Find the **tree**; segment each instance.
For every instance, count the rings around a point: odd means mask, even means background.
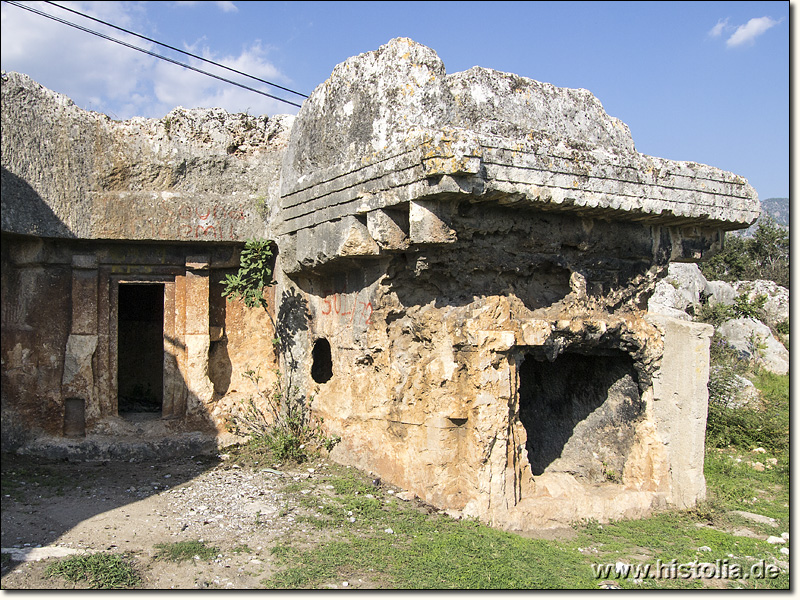
[[[734,235],[725,235],[725,249],[700,266],[706,279],[730,281],[763,279],[772,281],[789,289],[789,235],[787,230],[777,224],[768,214],[760,220],[753,238],[745,238]]]

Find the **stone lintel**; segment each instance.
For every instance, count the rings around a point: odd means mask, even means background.
[[[200,270],[208,270],[210,267],[210,258],[206,255],[201,256],[187,256],[186,259],[185,265],[187,269],[195,271]]]

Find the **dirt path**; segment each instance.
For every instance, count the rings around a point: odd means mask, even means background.
[[[238,466],[224,460],[178,459],[165,463],[85,462],[81,463],[32,461],[15,457],[3,457],[2,546],[3,550],[2,589],[33,589],[73,587],[64,580],[43,577],[47,560],[38,561],[34,558],[60,556],[75,552],[111,551],[130,557],[144,576],[144,587],[159,589],[216,588],[255,588],[274,571],[270,551],[278,540],[290,534],[295,541],[307,534],[310,542],[320,533],[295,519],[306,511],[296,501],[296,495],[329,493],[324,482],[325,474],[342,467],[322,462],[302,465],[291,470]],[[217,557],[211,560],[189,560],[178,563],[156,559],[157,544],[196,540],[220,548]]]

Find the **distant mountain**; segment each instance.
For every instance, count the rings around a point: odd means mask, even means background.
[[[738,233],[746,238],[752,236],[758,226],[758,223],[767,215],[772,218],[775,223],[787,229],[789,228],[790,218],[789,208],[790,204],[789,198],[769,198],[760,200],[761,204],[762,213],[758,220],[749,228]]]
[[[776,223],[789,228],[789,198],[769,198],[762,200],[761,199],[762,211],[770,214]]]

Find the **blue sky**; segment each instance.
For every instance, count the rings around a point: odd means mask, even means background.
[[[161,2],[62,2],[58,3],[307,94],[326,79],[335,65],[354,55],[375,49],[395,37],[409,37],[436,50],[450,73],[479,65],[566,87],[586,88],[599,98],[608,113],[629,124],[638,151],[649,155],[711,164],[746,177],[762,197],[789,197],[789,2]],[[228,110],[264,114],[294,113],[297,109],[81,32],[2,2],[2,69],[26,73],[38,82],[73,99],[79,106],[123,119],[134,116],[161,117],[174,107],[220,106]],[[22,3],[182,61],[191,59],[70,14],[43,2]]]

